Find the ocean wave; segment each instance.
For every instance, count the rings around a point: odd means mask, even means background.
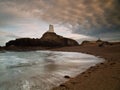
[[[16,65],[12,65],[6,67],[8,68],[13,68],[26,67],[30,67],[34,65],[36,65],[38,64],[34,62],[32,63],[20,63]]]

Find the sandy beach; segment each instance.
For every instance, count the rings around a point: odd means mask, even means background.
[[[61,90],[120,90],[120,0],[0,0],[0,90]],[[35,75],[35,80],[30,78]],[[87,68],[81,68],[85,64]],[[66,55],[71,56],[69,57],[61,57]],[[95,57],[95,59],[91,57],[90,59],[89,55]],[[47,76],[47,73],[51,75],[51,77]],[[46,76],[45,79],[40,75]],[[80,54],[75,56],[74,55],[75,53]],[[47,71],[43,75],[43,71]],[[67,54],[61,54],[62,53],[69,53]],[[104,62],[100,61],[101,58]],[[92,61],[93,65],[90,65]],[[49,81],[52,84],[48,84]],[[55,83],[52,82],[54,79]],[[86,56],[83,58],[84,54]],[[80,63],[83,61],[85,63]],[[72,77],[71,73],[74,75]],[[55,53],[59,53],[58,55]],[[59,58],[56,56],[60,56]],[[58,84],[56,83],[58,80]]]
[[[52,50],[59,51],[78,52],[86,53],[101,57],[105,59],[105,62],[99,64],[94,67],[89,68],[88,70],[82,73],[75,77],[72,77],[66,82],[57,87],[56,87],[51,90],[120,90],[120,44],[116,44],[114,45],[110,45],[102,47],[98,47],[97,45],[79,46],[71,47],[65,47],[56,49],[52,49]]]
[[[22,48],[17,47],[1,48],[1,50],[16,51],[23,51],[40,50],[45,50],[58,51],[73,52],[77,52],[89,54],[99,57],[104,58],[105,60],[105,62],[98,64],[95,66],[90,68],[84,72],[76,76],[77,77],[66,76],[67,82],[63,83],[58,86],[53,88],[52,90],[120,90],[120,43],[114,43],[110,45],[111,44],[106,44],[102,46],[98,46],[100,45],[96,43],[97,44],[88,44],[76,46],[66,47],[53,48],[29,47],[20,47]],[[68,78],[69,77],[71,78]]]

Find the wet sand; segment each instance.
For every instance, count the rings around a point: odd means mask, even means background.
[[[57,87],[56,87],[51,90],[120,90],[120,43],[115,43],[111,45],[105,45],[101,47],[96,44],[92,44],[76,46],[69,47],[55,48],[51,49],[53,48],[34,47],[26,48],[23,47],[23,48],[12,47],[8,48],[0,48],[0,50],[5,50],[22,51],[39,50],[48,50],[59,51],[76,52],[80,52],[90,54],[101,57],[105,59],[105,62],[97,65],[94,67],[89,68],[88,70],[79,75],[75,77],[65,78],[69,80],[68,81],[62,84]]]
[[[108,45],[103,47],[99,47],[96,45],[89,45],[81,46],[69,47],[65,47],[56,49],[52,49],[52,50],[59,51],[78,52],[81,52],[90,54],[101,57],[105,59],[105,62],[99,64],[94,67],[89,68],[88,70],[82,73],[75,77],[72,77],[66,82],[57,87],[56,87],[51,90],[120,90],[120,44],[116,44],[112,45]]]

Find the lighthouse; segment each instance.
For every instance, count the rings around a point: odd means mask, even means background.
[[[48,32],[54,32],[54,26],[53,25],[49,25],[49,29]]]

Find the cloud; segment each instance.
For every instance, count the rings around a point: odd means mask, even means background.
[[[0,26],[10,25],[13,24],[21,19],[30,18],[34,18],[45,21],[49,23],[55,24],[59,24],[64,26],[72,30],[72,33],[83,34],[83,35],[92,36],[102,36],[103,33],[104,34],[108,34],[112,36],[110,37],[114,37],[120,33],[120,11],[119,13],[120,7],[120,1],[118,0],[0,0]],[[103,35],[103,36],[107,37],[107,35]]]
[[[13,39],[20,37],[18,36],[17,36],[11,33],[5,32],[1,30],[0,31],[0,45],[3,46],[5,45],[5,41],[6,42]]]

